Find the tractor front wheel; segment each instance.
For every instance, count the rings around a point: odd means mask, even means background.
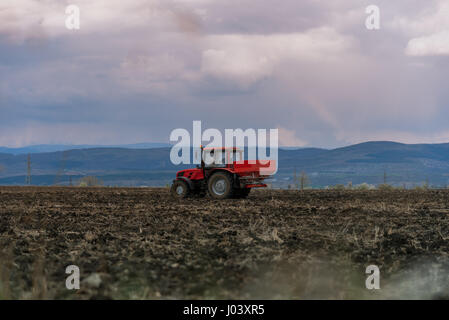
[[[230,198],[233,194],[233,188],[232,179],[229,174],[222,172],[217,172],[210,177],[208,181],[208,192],[210,196],[216,199],[225,199]]]
[[[187,183],[181,180],[176,180],[171,187],[171,194],[176,198],[180,199],[188,197],[190,195],[190,191],[191,191]]]

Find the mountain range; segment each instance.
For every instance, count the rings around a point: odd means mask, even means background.
[[[63,151],[77,149],[102,148],[114,148],[137,149],[146,149],[170,147],[171,145],[167,143],[137,143],[135,144],[107,145],[71,145],[49,144],[35,145],[17,148],[7,147],[0,147],[0,153],[21,154],[35,153],[52,152]]]
[[[441,144],[406,144],[384,141],[368,142],[335,149],[305,148],[297,148],[279,149],[279,170],[271,181],[273,187],[285,188],[294,184],[294,177],[304,171],[308,177],[310,187],[319,188],[340,184],[350,184],[354,185],[365,183],[376,185],[386,182],[393,185],[411,187],[427,183],[444,188],[449,182],[449,143]],[[98,176],[106,185],[129,186],[164,186],[172,182],[176,171],[193,166],[185,165],[175,166],[170,161],[170,147],[158,147],[128,145],[128,147],[80,147],[49,152],[23,152],[16,149],[11,151],[0,149],[0,185],[24,185],[27,173],[27,153],[31,153],[31,167],[32,185],[68,185],[71,180],[74,185],[84,176]],[[49,146],[38,150],[48,150]]]

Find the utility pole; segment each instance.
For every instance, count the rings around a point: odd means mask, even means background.
[[[305,172],[303,170],[300,175],[300,190],[303,191],[308,183],[309,183],[309,180]]]
[[[296,167],[294,167],[294,175],[293,182],[296,190],[297,188],[298,190],[298,181]]]
[[[68,150],[62,152],[62,159],[60,163],[60,166],[54,180],[54,185],[58,185],[62,180],[64,173],[65,166],[68,158],[69,152]]]
[[[387,183],[387,173],[385,168],[384,171],[383,184],[386,185]]]
[[[27,185],[31,185],[31,158],[30,154],[28,154],[27,159],[27,170],[26,183]]]

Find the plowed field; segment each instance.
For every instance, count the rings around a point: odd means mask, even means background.
[[[170,198],[168,189],[118,188],[0,187],[0,298],[75,299],[257,299],[332,299],[449,298],[449,191],[358,191],[315,190],[302,191],[258,190],[244,200],[236,199],[218,201],[207,198],[197,198],[179,201]],[[81,282],[79,290],[68,290],[65,285],[67,265],[76,265],[80,268]],[[380,290],[367,290],[365,268],[374,264],[380,268]]]

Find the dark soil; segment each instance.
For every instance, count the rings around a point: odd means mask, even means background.
[[[321,298],[325,299],[404,298],[449,298],[449,191],[350,191],[324,190],[292,191],[256,190],[245,200],[214,200],[207,198],[172,200],[167,189],[119,188],[0,187],[0,298],[87,299],[250,299],[254,298],[287,299]],[[365,268],[373,264],[380,268],[381,290],[367,290]],[[65,268],[70,265],[79,266],[81,274],[81,289],[67,290]]]

